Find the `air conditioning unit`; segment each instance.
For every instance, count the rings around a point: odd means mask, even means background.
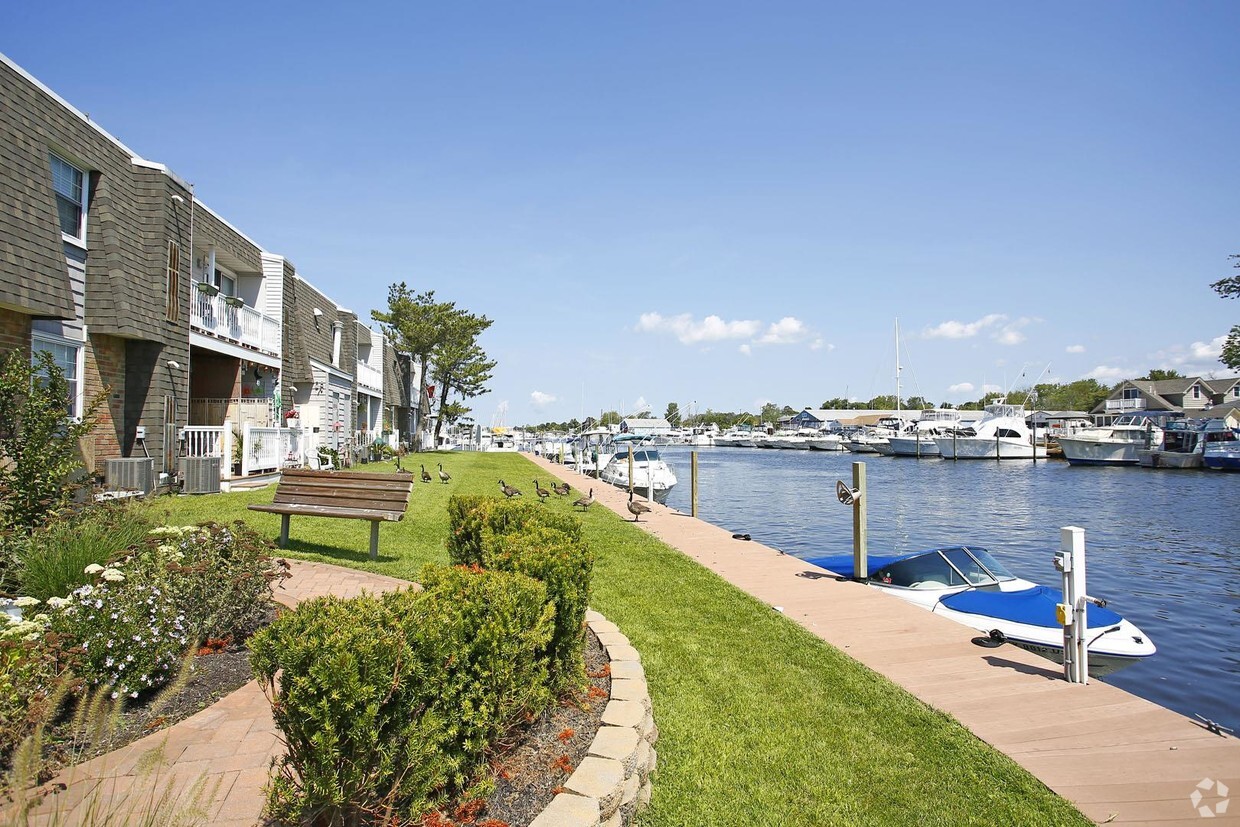
[[[185,457],[180,460],[180,471],[184,493],[193,494],[219,493],[221,489],[221,457]]]
[[[141,491],[143,495],[149,495],[155,488],[154,458],[127,458],[123,459],[105,459],[105,486],[113,491],[131,490]]]

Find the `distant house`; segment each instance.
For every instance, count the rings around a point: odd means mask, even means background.
[[[1240,404],[1240,377],[1206,380],[1198,376],[1164,380],[1126,380],[1091,411],[1095,418],[1110,419],[1127,413],[1148,412],[1172,417],[1185,416],[1196,418],[1210,418],[1208,411],[1216,406]]]
[[[621,432],[628,433],[641,436],[667,437],[673,429],[670,423],[665,418],[643,418],[627,417],[621,420]]]

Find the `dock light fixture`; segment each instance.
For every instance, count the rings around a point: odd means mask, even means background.
[[[172,360],[168,360],[166,364],[168,368],[175,370],[179,370],[181,367],[179,363]]]
[[[848,506],[854,505],[861,499],[862,493],[859,488],[850,488],[844,481],[837,481],[837,498],[841,504]]]

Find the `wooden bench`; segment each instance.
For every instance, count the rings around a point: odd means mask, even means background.
[[[412,474],[340,472],[289,469],[283,472],[272,503],[249,505],[250,510],[280,514],[282,518],[279,544],[282,549],[288,542],[290,517],[294,515],[366,520],[371,522],[370,560],[378,560],[378,525],[384,521],[400,521],[405,514],[413,487]]]

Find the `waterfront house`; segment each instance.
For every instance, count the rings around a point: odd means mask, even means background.
[[[633,434],[638,436],[665,437],[669,436],[673,429],[669,421],[664,418],[625,417],[621,420],[620,427],[621,432]]]
[[[1217,405],[1240,402],[1240,377],[1206,380],[1199,376],[1162,380],[1126,380],[1118,385],[1107,398],[1097,405],[1090,413],[1103,424],[1107,424],[1118,416],[1139,411],[1161,414],[1167,417],[1180,417],[1201,418],[1208,409]]]
[[[163,164],[144,159],[0,53],[0,267],[0,352],[50,351],[74,390],[68,413],[78,416],[91,398],[104,397],[97,428],[80,445],[86,468],[101,472],[123,458],[145,464],[149,480],[171,479],[185,457],[221,457],[221,474],[227,478],[238,455],[245,473],[260,473],[303,462],[321,446],[337,449],[347,461],[360,442],[418,427],[411,400],[421,381],[408,355],[395,353],[383,335],[366,329],[357,318],[302,278],[287,258],[267,250],[201,201],[192,186]]]

